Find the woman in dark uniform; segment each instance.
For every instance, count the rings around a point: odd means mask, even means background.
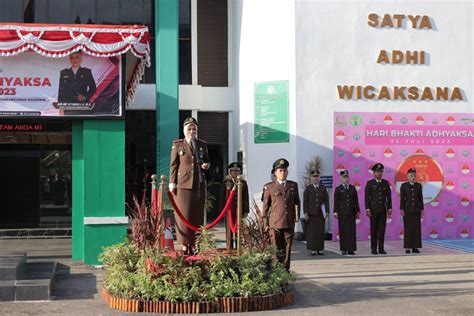
[[[347,254],[354,255],[357,248],[356,243],[356,220],[360,215],[360,209],[358,200],[357,191],[353,185],[349,184],[349,173],[346,169],[340,172],[342,183],[335,189],[334,198],[334,216],[338,221],[339,226],[340,248],[343,255]]]
[[[206,196],[206,185],[204,171],[210,168],[207,145],[204,141],[197,139],[198,124],[196,119],[190,117],[185,120],[183,124],[183,131],[186,138],[173,141],[170,162],[170,180],[169,189],[174,195],[177,206],[185,218],[192,224],[196,226],[203,226],[204,218],[204,208]],[[182,252],[185,254],[191,254],[195,247],[195,231],[189,228],[176,215],[177,233],[178,241],[182,246]]]
[[[320,171],[314,170],[310,173],[311,179],[311,183],[306,188],[304,192],[303,204],[306,227],[306,231],[307,249],[311,251],[311,255],[323,255],[322,250],[324,249],[325,229],[325,220],[329,211],[329,199],[327,189],[320,182]]]
[[[402,184],[400,190],[400,211],[403,218],[404,226],[404,248],[406,249],[406,253],[410,253],[410,249],[414,253],[420,253],[419,248],[422,248],[421,231],[421,219],[423,216],[424,204],[423,200],[422,185],[418,182],[416,182],[416,168],[409,168],[407,175],[408,181]]]

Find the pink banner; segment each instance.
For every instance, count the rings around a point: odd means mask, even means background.
[[[474,178],[471,173],[474,163],[474,114],[420,113],[373,113],[335,112],[334,117],[334,186],[339,185],[339,172],[346,168],[350,174],[350,182],[357,188],[361,210],[365,210],[364,199],[364,188],[367,181],[373,178],[371,166],[379,161],[385,165],[384,177],[392,186],[393,214],[387,221],[386,239],[403,239],[403,222],[399,210],[399,188],[406,179],[406,171],[413,166],[417,169],[417,180],[423,184],[423,189],[425,208],[425,216],[422,222],[422,235],[424,239],[449,239],[472,238],[473,220]],[[363,211],[357,223],[357,240],[366,240],[370,238],[370,222]],[[336,241],[338,237],[337,220],[333,223],[333,237]]]

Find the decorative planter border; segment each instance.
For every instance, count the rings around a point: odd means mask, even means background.
[[[111,295],[102,287],[102,294],[105,301],[111,308],[123,311],[132,312],[167,313],[169,314],[176,313],[224,313],[243,312],[271,310],[292,304],[294,299],[292,293],[278,294],[265,296],[245,297],[239,297],[219,298],[215,301],[189,302],[181,302],[173,303],[169,301],[148,301],[120,298]]]

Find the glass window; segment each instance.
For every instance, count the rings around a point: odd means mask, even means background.
[[[191,67],[192,62],[191,49],[191,40],[184,40],[180,39],[179,42],[179,84],[192,84]]]
[[[191,37],[191,13],[190,0],[180,0],[179,3],[179,38],[182,39],[187,38],[185,39],[190,39]]]
[[[0,22],[23,22],[23,1],[0,0]]]
[[[144,0],[121,0],[121,24],[144,24]]]
[[[192,71],[191,38],[191,7],[190,0],[180,0],[179,3],[179,84],[192,84]]]
[[[79,24],[91,24],[96,23],[97,19],[96,10],[96,6],[97,0],[73,0],[73,17],[74,23]]]
[[[97,24],[120,24],[120,11],[119,0],[97,0]]]
[[[154,9],[154,0],[144,0],[144,19],[143,23],[148,26],[150,33],[151,36],[154,37],[154,14],[155,16]]]
[[[34,2],[34,22],[37,23],[48,23],[49,19],[48,15],[49,11],[49,0],[37,0],[35,1]]]
[[[72,0],[49,0],[49,6],[48,4],[49,14],[49,19],[48,23],[55,23],[59,24],[64,23],[73,23],[72,12]]]

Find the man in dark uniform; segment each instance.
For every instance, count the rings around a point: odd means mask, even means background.
[[[360,217],[360,210],[357,192],[356,188],[353,185],[349,184],[349,173],[346,169],[340,172],[341,180],[341,184],[335,189],[334,196],[334,216],[338,221],[339,231],[340,249],[343,255],[349,254],[354,256],[357,249],[356,240],[356,219]]]
[[[58,103],[89,103],[91,98],[96,91],[96,84],[91,71],[89,68],[81,67],[82,60],[82,56],[80,52],[76,52],[69,55],[69,59],[72,67],[61,70],[60,75],[58,95]]]
[[[206,196],[206,184],[204,171],[210,169],[209,158],[206,142],[197,139],[198,124],[195,118],[186,118],[183,124],[183,132],[186,138],[173,141],[170,162],[170,177],[169,190],[174,193],[174,198],[179,209],[185,218],[193,225],[198,226],[203,225],[204,219],[204,208]],[[177,233],[178,241],[182,246],[182,252],[185,254],[191,254],[194,249],[195,241],[195,231],[189,228],[176,215]]]
[[[272,243],[277,249],[277,257],[279,262],[283,263],[288,271],[290,267],[291,255],[291,249],[294,233],[294,225],[299,221],[299,214],[300,202],[297,183],[292,181],[287,180],[289,162],[282,158],[275,161],[273,165],[273,169],[276,179],[265,187],[264,194],[262,215],[269,218],[270,237]]]
[[[402,184],[400,188],[400,212],[403,218],[404,226],[404,248],[406,249],[406,253],[410,253],[410,248],[413,253],[417,253],[421,252],[417,249],[422,247],[421,234],[421,219],[423,216],[424,204],[423,200],[422,185],[418,182],[416,182],[416,168],[409,168],[407,175],[408,181]]]
[[[223,209],[227,201],[228,196],[233,187],[237,185],[237,177],[241,174],[242,168],[240,163],[236,162],[231,162],[228,167],[228,176],[225,178],[221,187],[220,196],[220,210]],[[249,196],[247,183],[245,180],[241,180],[242,182],[242,216],[246,217],[249,212]],[[231,217],[227,216],[226,227],[226,240],[227,250],[236,249],[236,234],[232,233],[230,225],[230,218]],[[235,223],[237,216],[237,204],[238,200],[237,195],[237,188],[231,205],[232,218]]]
[[[376,255],[377,253],[386,254],[384,247],[384,239],[387,216],[390,217],[392,212],[392,206],[391,191],[389,183],[384,179],[382,179],[384,168],[383,164],[377,162],[372,168],[374,175],[374,179],[367,181],[365,189],[365,198],[366,214],[370,219],[371,245],[371,254]],[[377,251],[377,245],[378,247],[378,253]]]
[[[306,227],[306,233],[307,249],[311,251],[311,255],[323,255],[322,250],[324,249],[325,231],[325,220],[329,212],[329,199],[326,187],[320,183],[320,173],[317,169],[310,172],[311,182],[306,188],[303,195],[303,204]]]

